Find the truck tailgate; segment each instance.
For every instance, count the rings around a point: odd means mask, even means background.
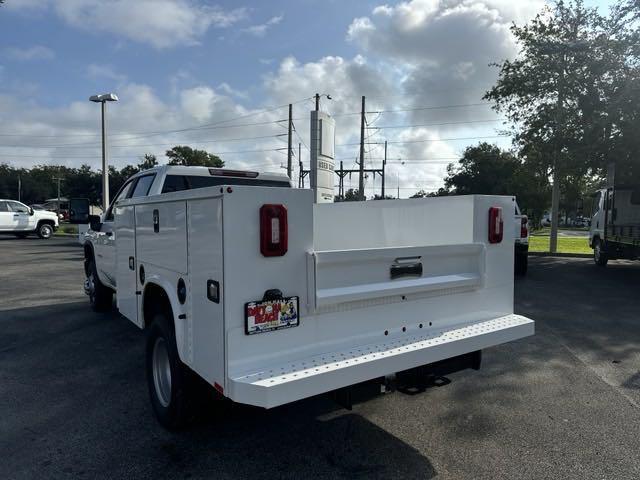
[[[396,372],[460,355],[521,338],[534,333],[534,322],[523,316],[512,314],[465,326],[434,331],[415,331],[403,337],[300,359],[296,361],[272,365],[268,368],[243,373],[230,380],[231,396],[237,401],[269,408]]]

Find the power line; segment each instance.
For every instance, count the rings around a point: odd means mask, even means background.
[[[508,137],[511,135],[505,134],[501,134],[499,135],[482,136],[464,137],[458,137],[435,139],[411,140],[406,140],[388,141],[388,144],[404,144],[421,143],[443,141],[450,141],[469,140],[489,138],[495,138]],[[350,146],[359,145],[359,143],[346,143],[344,144],[337,144],[334,146],[343,147]]]
[[[282,136],[280,133],[275,135],[268,135],[249,137],[243,137],[227,139],[205,140],[189,140],[184,142],[176,141],[168,143],[139,144],[121,145],[110,145],[110,148],[148,147],[155,146],[163,146],[174,145],[184,143],[198,144],[203,143],[218,143],[240,141],[255,140],[269,138],[276,138]],[[25,148],[29,149],[34,148],[42,148],[46,149],[59,148],[85,148],[87,149],[99,146],[99,144],[66,144],[44,145],[27,146],[27,145],[0,145],[0,148]]]
[[[423,124],[401,125],[392,125],[378,126],[374,128],[378,129],[391,129],[414,128],[432,126],[460,125],[468,124],[483,123],[495,123],[508,120],[504,118],[500,118],[498,119],[488,119],[482,120],[462,121],[450,122],[428,123]]]
[[[229,119],[177,129],[136,132],[117,132],[110,133],[110,136],[119,135],[152,135],[168,133],[176,133],[193,130],[220,128],[230,128],[278,123],[286,120],[262,122],[234,125],[225,125],[223,124],[274,111],[288,106],[288,104],[276,106],[258,111],[249,113]],[[39,135],[8,133],[2,133],[0,136],[10,136],[36,138],[51,138],[85,136],[99,136],[99,134],[77,134],[55,135]],[[309,100],[311,98],[305,98],[291,103],[296,104]]]

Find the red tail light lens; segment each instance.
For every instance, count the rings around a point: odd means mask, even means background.
[[[260,248],[262,255],[266,257],[281,256],[286,254],[288,247],[288,235],[287,210],[285,206],[280,204],[264,204],[260,210]]]
[[[493,244],[500,243],[503,238],[504,226],[502,212],[502,207],[490,207],[489,212],[489,226],[488,239],[489,243]]]
[[[525,215],[521,218],[521,222],[520,237],[525,239],[528,235],[528,219]]]

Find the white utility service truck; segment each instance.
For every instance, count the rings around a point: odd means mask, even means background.
[[[147,333],[147,375],[151,400],[157,418],[169,429],[182,425],[188,413],[191,379],[200,377],[221,394],[236,402],[269,408],[454,357],[469,355],[475,368],[479,368],[480,350],[534,334],[534,321],[513,313],[514,198],[509,196],[469,196],[381,201],[315,204],[312,190],[292,189],[286,176],[200,167],[163,166],[137,174],[126,183],[100,221],[94,218],[85,246],[87,280],[85,286],[95,309],[109,308],[115,291],[120,312]]]
[[[609,259],[629,259],[634,260],[640,258],[640,185],[615,185],[617,186],[601,189],[595,195],[589,235],[589,243],[594,253],[594,262],[600,266],[606,266]]]

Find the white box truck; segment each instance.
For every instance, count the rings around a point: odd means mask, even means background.
[[[94,218],[85,246],[87,280],[85,286],[95,309],[108,308],[115,291],[119,312],[147,332],[147,374],[150,396],[156,416],[169,429],[182,425],[188,412],[190,377],[199,376],[224,396],[236,402],[268,408],[469,353],[534,334],[534,321],[513,313],[513,196],[468,196],[348,203],[314,204],[312,190],[290,188],[288,177],[217,169],[164,166],[133,176],[100,221]]]
[[[589,234],[589,244],[594,253],[594,262],[600,266],[606,266],[610,259],[624,259],[635,260],[640,257],[640,185],[618,185],[597,191],[594,197],[592,215]]]

